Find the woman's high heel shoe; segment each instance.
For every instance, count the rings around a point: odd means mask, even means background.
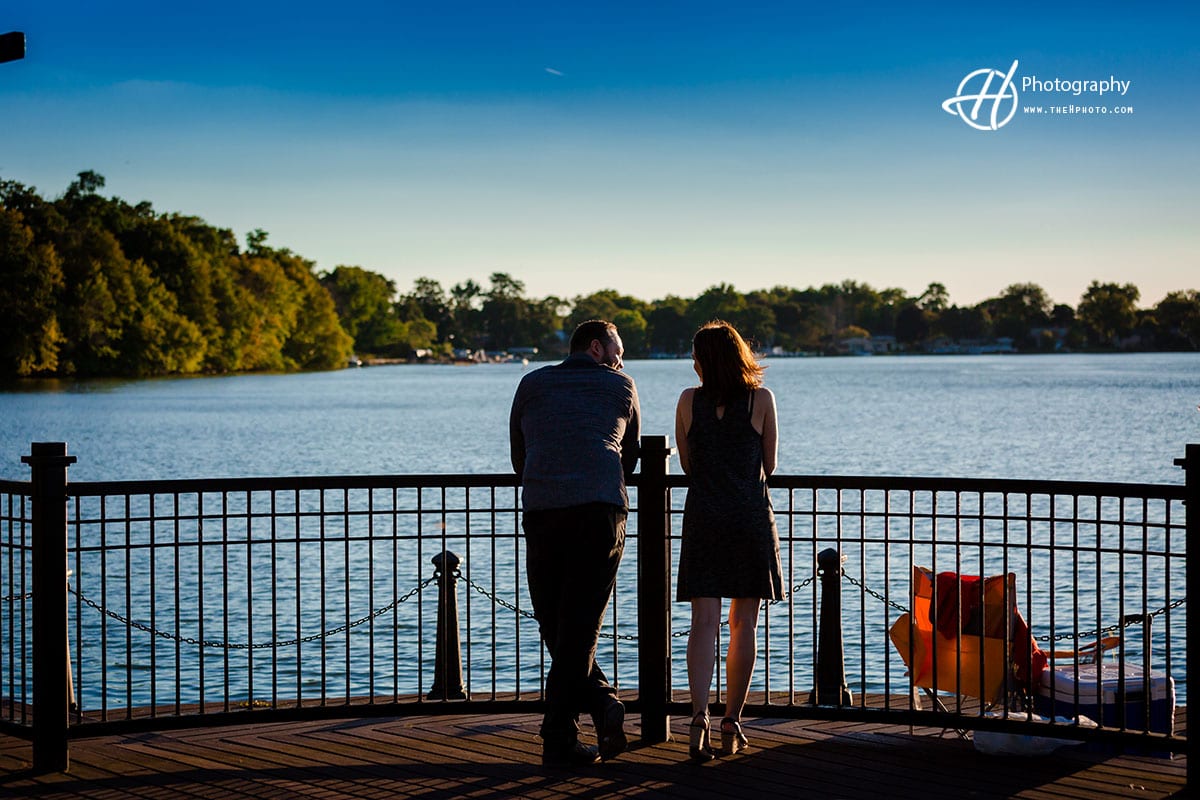
[[[689,747],[689,754],[692,761],[702,763],[710,761],[716,758],[711,746],[710,723],[708,714],[702,713],[694,717],[689,727],[690,742]]]
[[[726,717],[721,721],[721,729],[722,749],[724,753],[730,755],[735,754],[748,747],[748,740],[743,732],[739,721],[732,718]]]

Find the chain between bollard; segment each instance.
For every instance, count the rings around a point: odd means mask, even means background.
[[[410,599],[436,580],[436,576],[422,581],[406,594],[389,604],[359,619],[322,632],[292,639],[279,641],[252,643],[225,642],[216,640],[204,640],[160,630],[139,621],[128,618],[103,607],[79,591],[69,588],[70,592],[78,596],[81,602],[102,614],[133,628],[167,640],[216,649],[231,650],[249,650],[274,649],[321,640],[350,630],[382,615]]]
[[[1082,633],[1075,633],[1057,634],[1052,637],[1048,635],[1034,636],[1035,640],[1041,642],[1060,642],[1066,640],[1082,640],[1100,638],[1108,634],[1117,632],[1124,628],[1141,622],[1141,616],[1136,615],[1131,618],[1123,620],[1122,622],[1099,629]],[[1177,608],[1186,602],[1186,596],[1175,601],[1152,612],[1146,616],[1155,617],[1161,616],[1171,610]]]
[[[859,588],[867,594],[879,600],[895,610],[905,613],[909,613],[909,610],[903,606],[891,600],[880,593],[854,578],[843,569],[841,574],[850,584]]]

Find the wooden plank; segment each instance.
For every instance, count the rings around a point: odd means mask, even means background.
[[[687,719],[672,720],[673,742],[643,746],[637,715],[630,715],[631,750],[610,763],[576,771],[546,769],[540,765],[539,716],[531,714],[493,716],[477,715],[329,720],[178,730],[72,741],[72,773],[41,776],[28,775],[29,743],[0,735],[0,795],[39,798],[181,797],[206,798],[463,796],[517,796],[553,800],[581,795],[658,796],[690,800],[736,796],[837,796],[860,800],[877,800],[882,795],[940,798],[1017,796],[1050,800],[1102,800],[1119,797],[1158,798],[1181,792],[1186,784],[1186,758],[1168,759],[1099,754],[1068,745],[1050,760],[985,757],[966,742],[934,730],[875,724],[767,719],[746,721],[752,748],[744,754],[696,766],[687,760]]]

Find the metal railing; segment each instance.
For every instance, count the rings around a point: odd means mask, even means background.
[[[31,482],[0,482],[0,730],[34,739],[35,767],[65,766],[68,738],[125,731],[335,716],[532,711],[541,707],[546,663],[525,590],[518,483],[513,475],[427,475],[68,483],[65,444],[33,445]],[[858,720],[1048,735],[1181,752],[1188,742],[1168,722],[1187,689],[1187,532],[1197,530],[1200,445],[1187,446],[1187,486],[963,479],[776,476],[771,479],[787,596],[764,604],[749,715]],[[627,552],[597,658],[642,720],[643,739],[665,740],[669,714],[687,712],[685,652],[689,607],[672,599],[686,477],[669,475],[667,437],[645,437],[641,473],[633,480]],[[1000,639],[1006,673],[1002,698],[975,691],[959,656],[973,643],[966,580],[934,584],[933,608],[953,600],[953,658],[931,647],[932,677],[915,668],[914,567],[969,576],[1005,576],[1004,605],[1028,619],[1030,635],[1044,651],[1112,638],[1121,646],[1105,657],[1100,678],[1112,702],[1098,701],[1074,658],[1051,654],[1042,683],[1015,687],[1011,674],[1035,671],[1034,656],[1008,618]],[[1081,712],[1098,718],[1096,728],[1074,719]],[[945,609],[929,621],[944,633]]]

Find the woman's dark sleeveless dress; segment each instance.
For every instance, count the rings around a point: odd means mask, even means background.
[[[782,599],[782,581],[778,537],[764,471],[761,435],[751,426],[752,396],[745,395],[726,406],[722,417],[717,419],[715,402],[700,389],[693,393],[692,422],[687,434],[690,485],[685,502],[677,593],[677,601],[705,597]]]

